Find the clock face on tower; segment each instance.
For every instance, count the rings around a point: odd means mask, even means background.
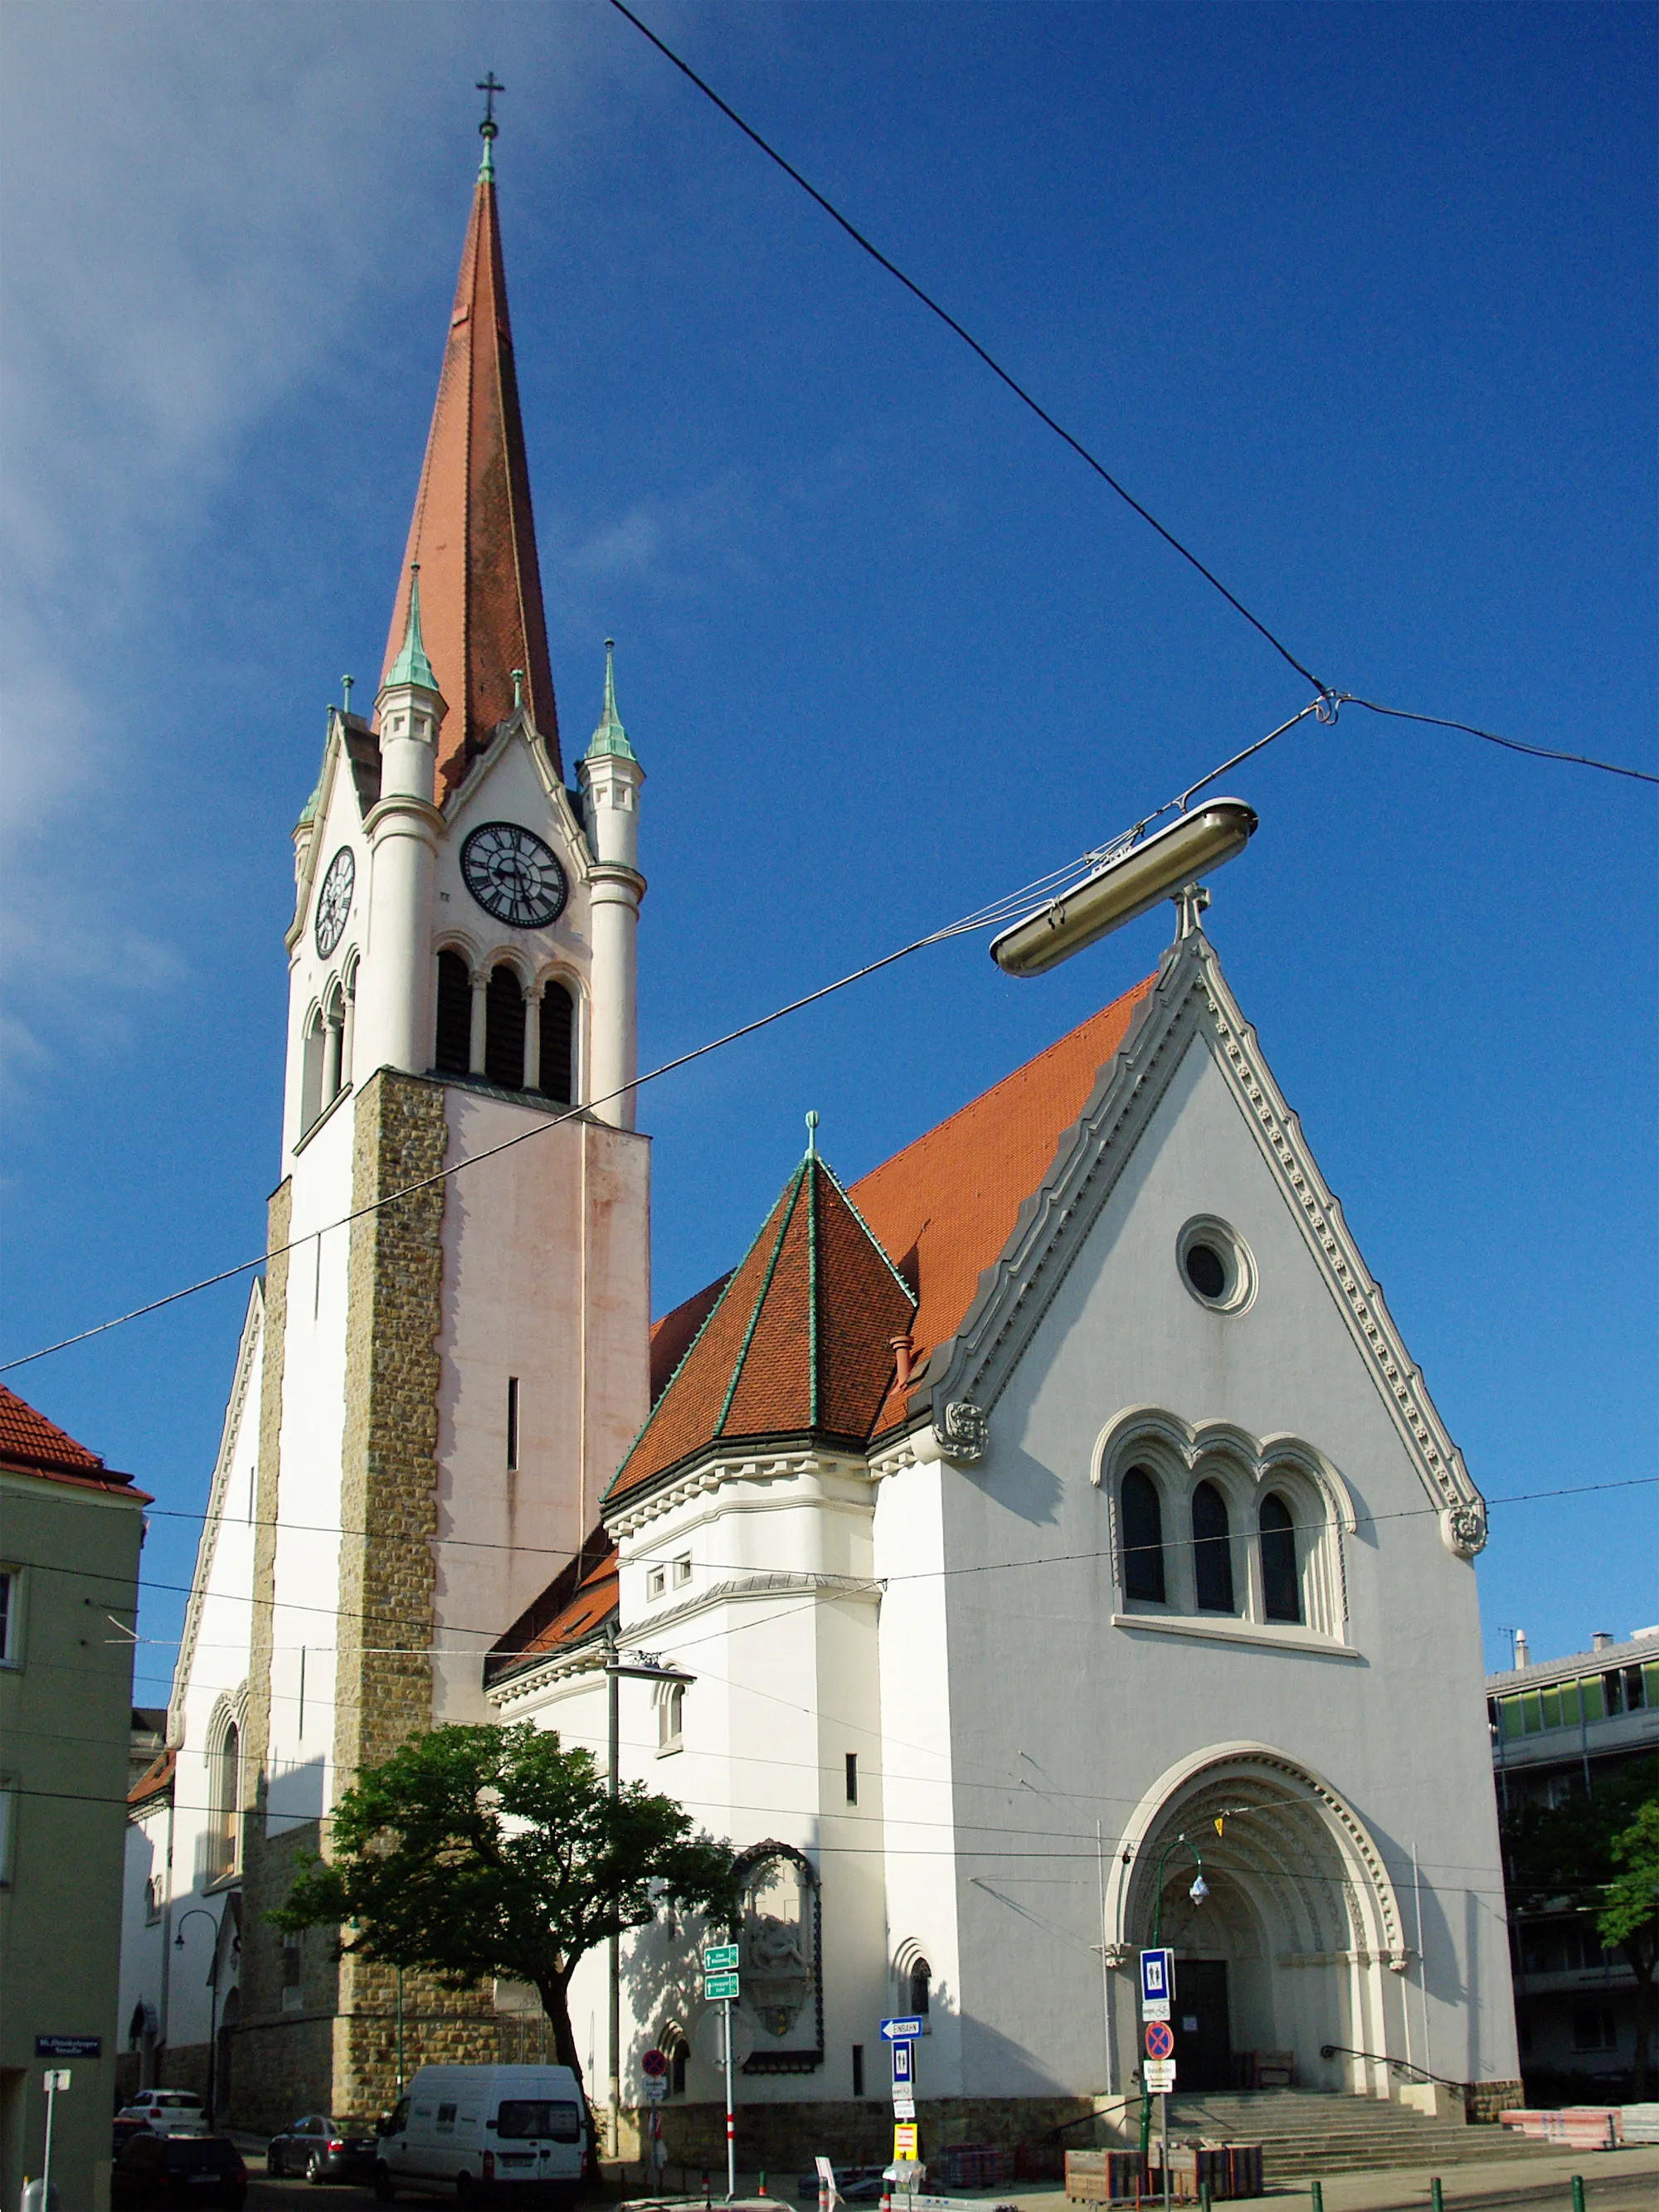
[[[565,874],[552,850],[539,838],[518,824],[492,822],[471,832],[462,848],[460,866],[467,890],[482,908],[497,920],[521,928],[542,927],[556,919],[566,904],[568,888]]]
[[[351,905],[355,879],[355,860],[350,848],[343,846],[334,855],[325,875],[319,896],[313,935],[319,956],[325,960],[331,955],[343,932]]]

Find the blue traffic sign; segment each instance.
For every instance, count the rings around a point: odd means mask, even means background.
[[[924,2032],[926,2023],[919,2015],[888,2018],[880,2022],[880,2034],[890,2043],[908,2042],[919,2039]]]
[[[896,2087],[910,2086],[914,2080],[914,2043],[908,2039],[896,2039],[891,2045],[892,2079]]]
[[[1159,2016],[1149,2008],[1160,2007],[1164,2017],[1168,2017],[1167,2009],[1175,1990],[1174,1953],[1170,1948],[1144,1949],[1139,1954],[1141,2003],[1143,2016]]]

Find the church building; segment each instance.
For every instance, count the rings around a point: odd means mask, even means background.
[[[214,1947],[221,2108],[255,2127],[308,2110],[374,2114],[421,2062],[541,2056],[544,2027],[525,1990],[453,1994],[273,1931],[266,1920],[342,1788],[413,1730],[451,1720],[531,1723],[607,1756],[614,1654],[650,1656],[617,1692],[619,1762],[744,1853],[738,2094],[748,2163],[887,2144],[886,2016],[914,2014],[923,2138],[1017,2141],[1138,2094],[1137,1951],[1173,1945],[1182,2087],[1301,2086],[1386,2099],[1400,2059],[1494,2107],[1519,2092],[1473,1566],[1485,1510],[1184,892],[1158,971],[860,1180],[843,1185],[809,1129],[764,1222],[732,1224],[732,1272],[651,1326],[648,1141],[634,1127],[641,766],[619,719],[608,647],[598,726],[567,781],[548,653],[488,135],[374,713],[331,712],[317,784],[296,824],[285,1115],[265,1279],[250,1303],[169,1719],[166,1778],[210,1809],[143,1894],[152,1913],[230,1915],[237,1940]],[[635,2145],[647,2051],[667,2055],[669,2154],[706,2162],[724,2138],[714,2008],[701,2001],[696,1929],[667,1922],[622,1947],[615,2011],[603,1952],[578,1970],[571,2009],[593,2100]],[[159,1999],[136,1941],[122,2007],[156,2041]],[[153,2063],[177,2073],[194,2040],[163,2033]],[[133,1850],[158,1849],[153,1785]]]

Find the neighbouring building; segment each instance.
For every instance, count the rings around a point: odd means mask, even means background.
[[[1588,1795],[1600,1780],[1645,1759],[1659,1778],[1659,1626],[1619,1641],[1607,1632],[1595,1634],[1590,1650],[1532,1664],[1523,1638],[1517,1638],[1516,1667],[1486,1678],[1487,1710],[1499,1811],[1534,1801],[1557,1805],[1571,1796]],[[1634,1972],[1619,1951],[1605,1951],[1589,1911],[1531,1910],[1522,1901],[1511,1911],[1510,1942],[1519,2046],[1523,2075],[1548,2101],[1593,2100],[1629,2093],[1635,2053],[1638,1988]]]
[[[133,1734],[132,1680],[138,1567],[147,1495],[4,1386],[0,1384],[0,2203],[18,2204],[25,2178],[42,2172],[47,2067],[69,2071],[69,2093],[56,2099],[52,2172],[66,2208],[90,2208],[106,2180],[116,2077],[118,1960],[122,1931],[122,1838]]]
[[[1134,2089],[1133,1953],[1158,1930],[1180,1954],[1177,2050],[1189,2086],[1285,2080],[1385,2097],[1396,2057],[1467,2083],[1482,2111],[1518,2090],[1494,1810],[1486,1778],[1474,1573],[1485,1510],[1186,897],[1160,970],[848,1189],[811,1145],[732,1273],[650,1329],[648,1146],[632,1111],[641,766],[619,718],[608,650],[597,728],[568,780],[553,699],[488,141],[373,716],[331,713],[319,780],[297,823],[284,1127],[264,1281],[249,1306],[168,1716],[168,1748],[134,1796],[123,2016],[136,2068],[208,2069],[239,2122],[383,2109],[403,2063],[535,2055],[545,2027],[520,1990],[453,1992],[333,1955],[325,1930],[283,1942],[265,1917],[358,1767],[437,1721],[533,1720],[605,1752],[607,1635],[675,1661],[687,1681],[623,1685],[620,1758],[746,1851],[740,2091],[763,2160],[881,2139],[883,2015],[926,2014],[919,2083],[925,2123],[1015,2136]],[[580,1970],[574,2021],[598,2101],[614,2073],[623,2143],[633,2142],[647,2048],[671,2056],[667,2126],[683,2156],[716,2147],[718,2077],[688,1929],[628,1945],[615,2049],[602,1956]]]

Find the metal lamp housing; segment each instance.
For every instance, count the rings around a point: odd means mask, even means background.
[[[1259,824],[1255,810],[1241,800],[1219,797],[1194,809],[1000,934],[990,945],[990,954],[1005,973],[1021,978],[1040,974],[1151,908],[1181,887],[1214,869],[1242,852]]]

